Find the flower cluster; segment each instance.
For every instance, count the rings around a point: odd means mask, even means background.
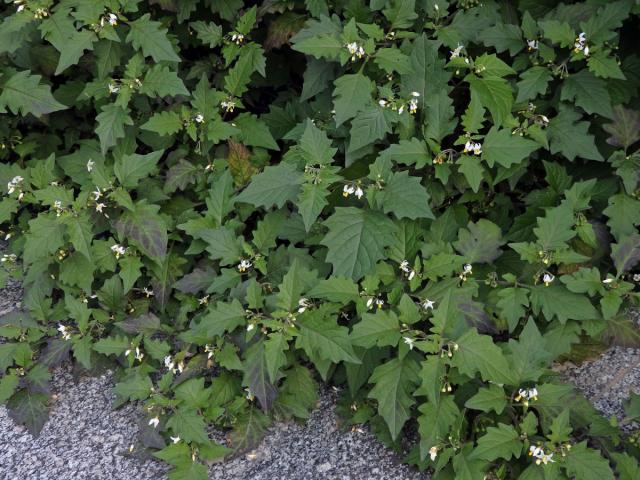
[[[407,260],[403,260],[400,265],[400,270],[404,272],[407,277],[407,278],[410,282],[415,276],[417,272],[409,266],[409,262]]]
[[[538,40],[532,39],[534,40],[527,40],[527,47],[529,52],[537,51],[539,47],[539,43]]]
[[[534,388],[521,388],[518,390],[518,394],[515,398],[515,401],[519,402],[522,401],[526,406],[530,400],[537,401],[538,397],[538,393],[537,388],[533,387]]]
[[[8,182],[7,186],[8,190],[8,194],[13,194],[16,189],[20,189],[23,181],[25,179],[21,176],[15,176],[12,180]]]
[[[242,259],[238,265],[237,266],[238,272],[243,273],[249,270],[252,266],[252,262],[246,259]]]
[[[312,306],[312,302],[308,300],[309,299],[302,297],[298,302],[298,313],[302,313]]]
[[[65,340],[69,340],[71,339],[71,335],[68,327],[62,324],[59,324],[57,329],[61,334],[63,339]]]
[[[116,14],[112,13],[109,13],[101,17],[100,22],[100,26],[103,27],[107,24],[112,26],[116,26],[118,18]]]
[[[345,45],[348,51],[351,56],[351,61],[355,61],[358,59],[362,58],[365,54],[364,48],[356,42],[352,42]]]
[[[245,37],[243,34],[236,32],[235,32],[231,34],[231,41],[235,43],[237,45],[241,45],[243,42],[244,44]]]
[[[121,258],[120,257],[125,255],[127,251],[126,247],[123,246],[119,244],[115,244],[110,247],[111,251],[115,254],[117,260],[118,259]]]
[[[589,56],[589,48],[587,44],[586,36],[586,32],[581,32],[575,40],[574,45],[574,52],[577,53],[582,51],[582,52],[585,56]]]
[[[230,100],[226,100],[221,102],[221,106],[224,111],[230,113],[231,113],[235,110],[236,104],[234,101]]]
[[[345,198],[352,194],[356,194],[354,195],[360,200],[364,193],[362,189],[359,185],[355,184],[348,184],[343,187],[343,195]]]
[[[542,464],[546,465],[546,464],[556,462],[552,458],[554,453],[545,453],[541,447],[532,445],[529,449],[529,455],[536,459],[535,463],[538,465]]]
[[[381,309],[385,302],[381,298],[377,297],[371,297],[367,300],[366,304],[367,308],[372,309],[375,305],[379,309]]]
[[[482,147],[481,143],[469,140],[465,143],[464,152],[465,153],[472,153],[475,155],[480,155],[482,152]]]

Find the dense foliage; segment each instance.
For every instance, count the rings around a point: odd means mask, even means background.
[[[2,258],[3,278],[19,278],[25,287],[23,310],[0,317],[0,400],[36,435],[47,419],[50,369],[72,357],[86,371],[112,367],[117,373],[116,402],[142,401],[147,415],[135,453],[149,450],[175,467],[170,478],[206,479],[205,463],[252,447],[274,418],[305,418],[316,403],[319,379],[341,387],[341,411],[352,425],[368,423],[383,441],[398,449],[409,431],[419,439],[406,460],[435,472],[435,479],[593,479],[640,479],[635,432],[604,418],[548,368],[557,357],[580,355],[610,341],[637,343],[638,333],[625,311],[639,299],[640,207],[638,4],[635,0],[558,3],[552,0],[487,1],[461,0],[151,0],[5,0],[0,17],[0,220],[8,245]],[[226,447],[210,440],[206,430],[212,424],[230,432]],[[634,396],[627,407],[627,428],[640,416],[640,402]]]

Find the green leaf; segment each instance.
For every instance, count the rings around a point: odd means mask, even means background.
[[[573,229],[575,222],[572,209],[567,203],[557,207],[551,208],[547,210],[544,217],[539,217],[537,220],[538,227],[533,229],[542,250],[545,251],[561,249],[567,246],[566,242],[575,237],[576,233]]]
[[[467,400],[464,407],[487,412],[494,411],[498,414],[501,414],[507,404],[507,396],[503,388],[500,386],[494,384],[482,388],[472,397]]]
[[[124,138],[125,134],[124,125],[133,125],[133,120],[129,115],[129,111],[116,104],[109,104],[102,107],[101,113],[96,116],[96,120],[99,125],[95,128],[95,132],[98,136],[100,140],[101,150],[104,155],[110,147],[115,146],[120,138]]]
[[[149,118],[150,119],[139,128],[151,131],[163,136],[175,134],[181,130],[183,126],[180,116],[177,112],[169,111],[163,111],[155,113]]]
[[[68,217],[64,220],[67,226],[67,230],[70,240],[73,245],[75,250],[83,254],[88,261],[92,261],[91,246],[93,235],[89,217],[85,214],[81,214],[82,215]]]
[[[613,78],[621,80],[626,80],[626,78],[615,58],[609,56],[606,51],[600,51],[589,56],[587,61],[589,70],[598,77],[603,78]]]
[[[308,165],[323,165],[332,163],[334,156],[338,148],[332,148],[332,143],[325,132],[321,130],[312,122],[307,120],[304,132],[299,142],[302,156]]]
[[[610,197],[608,207],[602,211],[609,219],[606,224],[610,227],[613,236],[620,242],[626,236],[631,235],[637,232],[637,226],[640,225],[640,200],[635,199],[630,196],[623,194],[618,194]]]
[[[223,35],[222,31],[222,27],[217,25],[213,22],[209,22],[197,21],[190,24],[191,28],[197,33],[198,39],[209,46],[209,48],[213,48],[217,46],[221,43]]]
[[[159,207],[156,205],[150,205],[140,202],[135,205],[135,211],[125,211],[116,222],[115,227],[119,235],[135,245],[146,255],[153,260],[161,263],[167,253],[168,235],[167,228],[163,219],[158,213]]]
[[[400,74],[406,74],[411,73],[411,69],[409,57],[404,54],[397,48],[379,48],[375,54],[374,61],[378,66],[389,74],[396,72]]]
[[[524,288],[519,288],[510,287],[506,288],[502,288],[498,293],[500,299],[497,303],[497,305],[500,310],[501,315],[507,319],[509,328],[509,332],[513,332],[517,326],[519,322],[524,316],[526,312],[526,308],[529,304],[528,295],[528,290]]]
[[[335,118],[336,126],[339,126],[356,115],[370,105],[372,100],[371,94],[372,86],[371,80],[358,72],[357,74],[347,74],[340,77],[335,81],[334,100]]]
[[[505,23],[498,23],[494,26],[486,29],[482,31],[479,37],[486,46],[493,46],[498,53],[501,53],[508,50],[510,55],[515,56],[524,46],[524,42],[521,29],[516,25]]]
[[[341,52],[343,52],[344,46],[334,34],[329,33],[325,33],[319,35],[308,37],[294,43],[293,50],[312,56],[318,59],[337,60],[339,59]]]
[[[154,65],[147,72],[143,80],[140,88],[140,92],[151,97],[160,97],[182,95],[189,96],[189,92],[186,88],[184,84],[175,71],[170,70],[168,66]]]
[[[291,164],[282,162],[276,166],[271,166],[265,167],[264,171],[254,177],[248,187],[236,197],[235,201],[240,202],[249,203],[257,206],[282,208],[288,200],[294,202],[300,190],[300,186],[303,182],[303,174],[296,170],[295,166]]]
[[[417,168],[420,168],[427,164],[430,160],[429,152],[426,143],[414,137],[410,140],[402,140],[397,144],[393,144],[386,149],[380,152],[379,158],[382,160],[390,159],[398,163],[408,165],[416,165]]]
[[[477,223],[469,222],[466,229],[460,229],[458,233],[458,241],[453,243],[454,248],[464,257],[467,263],[491,263],[503,253],[500,247],[505,243],[502,239],[500,227],[488,220],[484,219],[480,219]]]
[[[603,125],[603,129],[612,136],[607,139],[607,143],[617,147],[621,147],[626,150],[640,139],[640,113],[634,110],[625,108],[620,105],[613,107],[613,122],[608,124]],[[628,188],[628,191],[633,190]]]
[[[407,218],[414,220],[417,218],[435,218],[429,204],[429,195],[425,187],[421,185],[419,177],[410,177],[407,170],[393,174],[377,197],[377,201],[381,206],[385,213],[393,213],[398,219]]]
[[[277,391],[274,385],[270,383],[264,342],[260,341],[254,345],[247,351],[246,358],[244,365],[245,373],[244,371],[243,385],[248,386],[252,394],[258,398],[260,405],[264,411],[269,411],[277,395]]]
[[[125,154],[116,159],[114,166],[114,173],[122,185],[127,188],[133,188],[137,187],[140,180],[148,175],[155,169],[158,162],[164,153],[164,149],[144,155],[136,154]]]
[[[225,88],[230,95],[240,97],[248,88],[248,84],[254,72],[258,72],[264,76],[265,72],[265,59],[263,49],[256,44],[251,44],[244,47],[237,62],[229,71],[225,79]]]
[[[453,102],[445,90],[441,90],[436,93],[431,94],[426,100],[425,121],[424,135],[439,144],[443,138],[451,134],[455,128],[457,124],[455,117],[455,111],[453,107]]]
[[[335,363],[342,361],[359,364],[360,361],[353,350],[347,328],[337,324],[337,316],[327,307],[323,305],[317,309],[306,311],[297,318],[301,333],[296,340],[296,347],[304,349],[310,357],[315,355]]]
[[[590,122],[578,122],[582,115],[570,108],[561,108],[559,114],[550,120],[548,129],[550,140],[550,150],[552,154],[561,153],[568,159],[572,161],[577,157],[580,157],[591,160],[602,161],[603,159],[595,144],[595,140],[594,136],[587,133],[590,126]]]
[[[477,371],[479,372],[483,380],[509,384],[513,381],[508,362],[502,351],[493,341],[490,336],[478,334],[476,329],[472,328],[456,340],[458,348],[453,357],[453,364],[464,374],[473,377]]]
[[[425,109],[427,99],[441,90],[448,88],[448,83],[451,77],[451,73],[445,68],[446,61],[438,56],[438,50],[440,42],[428,39],[427,33],[423,33],[420,37],[416,38],[411,49],[410,60],[411,73],[402,76],[402,83],[407,92],[415,92],[419,93],[418,102],[419,108]]]
[[[155,62],[168,61],[177,62],[181,61],[180,57],[176,54],[171,43],[167,37],[167,29],[162,27],[162,23],[150,20],[150,14],[147,13],[136,20],[129,23],[130,30],[125,40],[131,43],[135,49],[142,50],[144,55],[152,57]]]
[[[517,83],[518,91],[516,99],[516,103],[535,99],[538,95],[542,95],[546,93],[549,81],[553,78],[548,68],[540,66],[535,66],[520,74],[521,80]]]
[[[212,339],[217,336],[221,336],[225,333],[234,331],[238,327],[245,325],[246,321],[246,312],[239,300],[235,299],[230,302],[217,302],[214,307],[210,307],[197,327],[197,330],[204,332],[207,337]]]
[[[369,383],[374,384],[368,396],[378,401],[378,411],[385,420],[393,440],[397,438],[406,422],[410,417],[410,408],[415,402],[412,392],[419,380],[417,363],[411,356],[405,356],[402,360],[395,358],[377,367],[369,379]]]
[[[484,178],[484,169],[478,158],[473,156],[462,154],[458,161],[458,171],[464,175],[472,190],[477,193]]]
[[[555,316],[560,322],[564,323],[568,320],[594,320],[599,318],[599,314],[586,296],[570,292],[563,287],[556,285],[551,285],[547,287],[539,285],[531,289],[531,306],[536,314],[542,313],[549,322]]]
[[[520,436],[513,426],[500,423],[497,427],[488,427],[486,434],[479,438],[477,445],[470,458],[493,461],[499,458],[510,460],[512,457],[519,458],[523,448],[523,443],[519,440]]]
[[[507,81],[498,77],[488,77],[484,78],[471,74],[464,78],[470,85],[472,93],[477,95],[482,105],[490,111],[496,128],[503,125],[511,113],[511,109],[513,102],[512,89]]]
[[[573,446],[570,453],[566,455],[565,463],[567,474],[576,478],[587,480],[614,480],[614,476],[607,460],[596,450],[588,449],[586,440],[578,444]]]
[[[31,75],[30,71],[27,70],[13,73],[7,80],[3,78],[0,84],[1,89],[0,100],[0,113],[3,113],[7,107],[13,114],[25,116],[30,113],[37,117],[68,108],[67,106],[59,102],[52,96],[50,86],[40,83],[41,75]]]
[[[324,208],[330,203],[325,199],[329,194],[326,188],[318,184],[313,184],[305,183],[302,187],[297,203],[298,210],[303,220],[306,232],[309,232]]]
[[[210,441],[206,432],[206,425],[202,416],[197,413],[195,409],[185,408],[176,408],[173,413],[167,421],[167,427],[171,429],[175,435],[187,442],[193,442],[205,444]]]
[[[497,163],[507,168],[520,163],[532,153],[540,147],[538,143],[520,136],[512,134],[509,129],[503,129],[499,130],[493,126],[485,138],[482,147],[482,158],[491,168]]]
[[[373,270],[377,261],[384,257],[384,248],[390,245],[394,240],[394,235],[396,228],[392,221],[378,212],[350,207],[337,207],[334,214],[324,222],[329,231],[320,243],[328,248],[327,261],[333,264],[333,275],[338,276],[345,276],[358,280]]]
[[[576,105],[583,108],[589,114],[599,114],[609,118],[613,117],[612,103],[604,80],[598,78],[593,74],[587,70],[580,70],[578,73],[572,74],[565,80],[561,93],[561,100],[575,101]]]
[[[625,272],[630,270],[640,262],[640,234],[635,233],[624,237],[620,243],[611,245],[612,252],[611,257],[613,260],[616,267],[618,276]]]
[[[350,132],[350,140],[347,152],[354,152],[376,141],[384,138],[386,134],[391,133],[391,127],[387,120],[387,110],[377,107],[372,106],[357,114],[353,120]]]
[[[143,374],[138,373],[131,376],[124,381],[116,383],[114,387],[114,392],[120,399],[129,401],[144,400],[148,398],[153,388],[153,384],[148,376]]]
[[[543,31],[544,37],[549,39],[554,43],[558,44],[562,47],[573,47],[576,36],[575,32],[567,22],[556,20],[550,20],[546,21],[538,22]]]
[[[351,337],[353,344],[367,348],[371,348],[376,345],[380,347],[389,346],[396,346],[401,336],[400,331],[400,325],[396,314],[387,310],[374,313],[364,313],[360,322],[354,325]]]
[[[345,303],[352,301],[354,301],[359,298],[359,292],[357,284],[353,282],[350,278],[338,276],[330,276],[329,278],[322,280],[306,294],[312,298],[321,298],[332,302]]]
[[[11,397],[7,403],[7,407],[9,415],[16,423],[24,425],[33,436],[37,437],[48,419],[47,396],[41,393],[31,393],[26,389],[22,389]]]
[[[206,249],[209,254],[211,259],[216,260],[220,260],[220,264],[225,266],[237,263],[242,255],[242,251],[239,239],[235,233],[225,226],[214,229],[206,229],[198,234],[199,238],[205,241],[207,245]]]
[[[101,339],[96,342],[93,347],[94,350],[105,355],[114,355],[118,356],[124,353],[128,348],[129,350],[131,344],[129,339],[127,337],[120,335],[112,336]]]

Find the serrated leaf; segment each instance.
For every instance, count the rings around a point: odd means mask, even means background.
[[[161,111],[163,112],[158,112],[149,118],[150,119],[139,128],[151,131],[163,136],[175,134],[181,130],[183,126],[180,116],[178,113],[171,111]]]
[[[101,151],[104,155],[110,147],[115,146],[119,140],[125,136],[124,125],[133,125],[133,121],[129,114],[129,111],[116,104],[109,104],[102,107],[101,113],[96,116],[96,120],[99,125],[95,128],[95,132],[98,136],[100,140]]]
[[[209,439],[206,430],[206,425],[202,416],[197,413],[195,409],[181,407],[174,410],[167,422],[167,427],[171,429],[175,435],[187,442],[204,443],[208,443]]]
[[[458,241],[453,244],[454,248],[464,257],[467,263],[491,263],[503,253],[500,247],[505,243],[502,239],[502,233],[500,228],[491,221],[484,219],[480,219],[477,223],[469,222],[466,229],[460,229],[458,233]]]
[[[160,65],[153,65],[147,72],[143,80],[140,88],[140,92],[151,97],[158,97],[182,95],[188,96],[189,92],[186,88],[184,84],[175,71],[169,69],[169,67]]]
[[[373,270],[377,261],[383,258],[385,248],[393,242],[396,228],[392,221],[378,212],[350,207],[337,207],[333,215],[324,222],[329,231],[320,243],[328,248],[327,261],[333,264],[333,275],[338,276],[345,276],[358,280],[368,273]]]
[[[599,317],[598,313],[591,303],[588,298],[583,295],[573,293],[558,285],[551,285],[547,287],[539,285],[531,289],[531,306],[536,314],[542,312],[546,319],[550,321],[555,316],[562,324],[568,320],[594,320]]]
[[[135,188],[141,179],[149,175],[155,169],[158,162],[164,153],[164,149],[144,155],[136,154],[125,154],[116,159],[114,166],[114,173],[122,185],[127,188]]]
[[[350,140],[347,152],[354,152],[376,141],[384,138],[386,134],[391,133],[391,127],[386,117],[386,110],[378,107],[370,107],[356,115],[352,122],[350,133]]]
[[[377,200],[385,213],[393,213],[398,219],[407,218],[414,220],[418,218],[435,218],[429,204],[430,197],[426,189],[420,182],[420,177],[410,177],[408,171],[401,171],[393,174],[377,197]]]
[[[176,54],[171,43],[167,37],[167,29],[162,27],[162,23],[150,20],[150,14],[147,13],[136,20],[129,23],[130,30],[126,38],[127,42],[131,43],[135,49],[141,49],[145,56],[151,56],[155,62],[168,61],[177,62],[181,61],[180,57]]]
[[[548,68],[540,66],[535,66],[523,72],[520,76],[521,80],[517,83],[518,91],[516,99],[516,103],[535,99],[538,95],[542,95],[546,93],[549,81],[553,78]]]
[[[482,105],[490,111],[496,128],[503,125],[505,121],[510,114],[513,101],[512,89],[507,81],[498,77],[488,77],[484,78],[471,74],[464,78],[470,85],[472,93],[477,95]]]
[[[503,388],[497,385],[490,385],[487,387],[483,387],[472,397],[467,400],[464,407],[486,412],[495,411],[497,414],[501,414],[507,404],[507,397]]]
[[[416,402],[411,393],[418,381],[418,364],[412,357],[407,356],[402,359],[393,359],[377,367],[369,379],[369,383],[374,384],[368,396],[378,402],[378,411],[385,420],[391,434],[391,438],[395,440],[400,433],[405,423],[410,417],[410,408]]]
[[[6,79],[2,78],[0,98],[0,114],[7,108],[14,114],[25,116],[30,113],[37,117],[57,111],[66,109],[68,107],[59,102],[52,96],[50,86],[40,83],[42,77],[39,75],[32,75],[28,69],[24,71],[16,72]]]
[[[578,156],[586,159],[602,161],[603,159],[595,144],[595,140],[593,135],[588,134],[589,122],[579,122],[581,115],[571,108],[561,108],[559,114],[550,120],[548,129],[550,140],[550,152],[554,154],[561,152],[568,160],[573,160]]]
[[[396,314],[390,311],[379,311],[373,314],[371,313],[363,313],[361,321],[355,324],[351,333],[352,344],[367,348],[371,348],[376,345],[380,347],[387,346],[396,346],[401,336],[400,331],[400,325]]]
[[[155,205],[150,205],[140,202],[135,205],[135,211],[125,211],[117,221],[115,225],[116,229],[121,237],[127,239],[134,244],[146,255],[150,258],[160,263],[166,255],[167,251],[168,237],[167,228],[163,219],[158,213],[159,207]]]
[[[409,165],[416,165],[417,168],[420,168],[427,164],[430,159],[429,152],[426,143],[414,137],[410,140],[402,140],[397,144],[393,144],[386,149],[379,153],[382,160],[390,159],[398,163]]]
[[[236,197],[235,201],[247,203],[268,208],[274,206],[282,208],[287,201],[294,201],[299,193],[301,185],[303,181],[303,174],[297,170],[295,166],[291,164],[282,162],[276,166],[269,166],[265,168],[263,172],[253,177],[252,181],[248,187]]]
[[[482,158],[491,168],[497,163],[507,168],[520,163],[533,152],[540,148],[540,145],[532,140],[526,139],[518,135],[514,135],[509,129],[498,129],[493,126],[486,136],[482,144]]]
[[[310,355],[317,355],[321,358],[337,363],[341,361],[349,362],[358,364],[360,361],[353,350],[347,327],[337,325],[337,316],[327,308],[321,307],[320,308],[305,312],[297,318],[301,333],[296,340],[296,348],[302,348]]]
[[[480,335],[474,327],[455,341],[458,345],[458,349],[453,357],[453,364],[464,374],[473,377],[477,371],[485,381],[490,380],[496,382],[509,384],[513,381],[508,362],[501,350],[488,335]]]
[[[372,83],[369,78],[359,73],[355,74],[347,74],[340,77],[335,81],[334,100],[335,117],[336,126],[339,126],[356,115],[370,105],[372,101],[371,93],[372,87]]]
[[[583,108],[589,114],[599,114],[609,118],[613,118],[613,113],[610,96],[606,88],[606,82],[598,78],[587,70],[580,70],[579,72],[571,75],[565,80],[561,93],[561,100],[574,100],[576,105]]]
[[[597,450],[588,449],[586,440],[572,447],[570,454],[566,456],[565,462],[567,474],[576,478],[587,480],[614,480],[614,476],[608,462]]]
[[[35,437],[39,436],[40,432],[49,417],[47,405],[48,396],[40,393],[29,393],[27,389],[22,389],[10,398],[7,404],[9,416],[17,423],[25,426],[30,433]]]
[[[497,427],[488,427],[486,434],[479,438],[477,445],[470,457],[480,459],[491,461],[501,458],[509,461],[512,457],[519,458],[523,448],[523,444],[520,440],[520,436],[513,426],[500,423]]]

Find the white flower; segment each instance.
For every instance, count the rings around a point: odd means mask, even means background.
[[[221,107],[227,112],[233,112],[235,108],[236,104],[234,101],[228,100],[229,101],[225,101],[221,102]]]
[[[438,453],[438,449],[437,446],[432,446],[429,450],[430,459],[434,462],[436,458]]]
[[[402,261],[400,265],[400,269],[405,272],[409,272],[410,270],[409,263],[406,259]]]
[[[181,373],[182,373],[185,367],[184,361],[180,361],[177,366],[178,372]]]
[[[409,112],[410,114],[414,114],[417,112],[418,106],[418,101],[416,98],[412,98],[409,102]]]
[[[92,192],[94,196],[94,199],[95,201],[99,200],[102,195],[102,192],[101,192],[99,187],[96,187],[96,190]]]
[[[206,295],[206,296],[200,298],[199,301],[199,305],[204,305],[208,304],[209,296],[210,295]]]
[[[633,277],[633,281],[638,282],[640,282],[640,274],[634,274]]]
[[[362,189],[358,186],[357,185],[355,192],[355,196],[360,200],[364,193]]]
[[[4,254],[0,260],[0,262],[4,263],[8,262],[11,263],[15,263],[17,259],[17,256],[14,254]]]
[[[60,324],[58,324],[58,329],[57,329],[61,334],[64,340],[70,340],[71,338],[71,334],[70,334],[67,326]]]
[[[467,263],[463,267],[463,272],[466,274],[471,274],[472,272],[472,265]]]
[[[434,308],[435,302],[431,300],[427,299],[425,299],[421,304],[422,308],[425,310],[431,309],[432,311]]]
[[[11,194],[19,187],[24,180],[25,179],[21,176],[16,176],[10,181],[9,181],[7,185],[8,189],[8,193]]]
[[[398,114],[402,114],[404,111],[405,106],[403,105],[401,105],[398,109]]]
[[[611,284],[614,280],[615,279],[610,277],[608,278],[607,278],[603,280],[602,279],[602,283],[606,285],[607,284]]]
[[[574,42],[574,52],[577,53],[581,51],[582,51],[585,56],[589,56],[589,48],[586,44],[587,40],[586,39],[586,34],[585,32],[581,32]]]
[[[374,300],[374,298],[372,297],[368,299],[366,303],[367,308],[371,308],[373,304]]]
[[[56,216],[59,217],[63,211],[62,203],[60,200],[56,200],[55,202],[54,200],[54,207],[56,211]]]
[[[154,296],[154,294],[153,290],[147,287],[144,287],[143,289],[143,293],[145,294],[147,298]]]
[[[178,435],[177,437],[170,436],[170,438],[174,444],[178,443],[181,439]]]
[[[536,401],[538,398],[538,392],[536,387],[531,388],[520,388],[518,391],[518,395],[514,399],[519,402],[519,401],[524,400],[526,404],[530,400]]]
[[[95,162],[91,159],[90,158],[87,162],[86,167],[88,172],[91,172],[95,164]]]
[[[302,313],[307,309],[312,306],[312,304],[308,299],[303,297],[298,302],[298,313]]]
[[[202,123],[204,120],[204,116],[200,113],[195,116],[195,121],[198,123]]]
[[[366,304],[367,308],[373,308],[374,304],[379,310],[384,305],[384,301],[382,299],[374,297],[370,297],[367,301]]]
[[[379,298],[375,300],[375,303],[378,309],[381,309],[384,304],[384,301],[381,299]]]
[[[100,213],[103,213],[103,210],[106,206],[106,204],[102,203],[97,203],[95,206],[96,211]]]
[[[527,44],[528,48],[529,51],[533,51],[538,50],[538,46],[539,44],[538,40],[527,40]]]
[[[403,337],[404,343],[408,345],[409,349],[412,350],[414,346],[415,340],[409,337]]]
[[[110,247],[111,251],[115,254],[116,258],[117,259],[126,254],[126,248],[119,244],[114,244],[114,245]]]
[[[117,25],[117,15],[114,14],[114,13],[111,13],[107,14],[107,20],[109,24],[109,25],[113,26]]]
[[[469,152],[473,153],[475,155],[480,155],[482,152],[482,147],[481,143],[468,140],[465,144],[464,153],[468,153]]]
[[[347,197],[355,192],[355,187],[352,185],[345,185],[343,188],[343,196],[346,197]]]
[[[452,51],[450,51],[450,60],[457,58],[461,56],[461,53],[464,47],[462,44],[458,44],[458,46]]]
[[[365,52],[362,46],[355,42],[351,42],[346,45],[346,47],[348,51],[351,55],[351,61],[355,61],[358,59],[362,58],[365,54]]]
[[[169,370],[174,370],[174,363],[172,358],[170,355],[164,357],[164,363],[165,367]]]
[[[254,323],[250,323],[247,327],[246,329],[248,333],[249,332],[251,331],[255,328],[255,324]]]
[[[144,354],[139,347],[136,347],[135,350],[135,359],[136,359],[141,362],[144,357]]]
[[[248,269],[252,267],[252,263],[248,260],[244,259],[243,258],[237,266],[238,271],[242,273],[246,272]]]
[[[420,97],[420,93],[415,91],[413,91],[412,93],[411,91],[411,96],[414,97]]]
[[[18,5],[17,9],[16,10],[18,13],[23,11],[25,9],[25,5]]]
[[[159,417],[155,417],[149,420],[148,425],[153,426],[153,428],[157,428],[159,424]]]
[[[542,448],[537,446],[532,445],[529,449],[529,456],[536,458],[535,464],[539,465],[542,463],[546,465],[548,462],[555,463],[555,462],[552,458],[554,454],[552,453],[546,454]]]
[[[545,272],[543,276],[543,283],[547,286],[554,281],[555,277],[554,275],[548,272]]]
[[[387,100],[381,99],[378,102],[379,106],[385,108],[387,105],[388,104]]]
[[[211,359],[214,353],[214,351],[212,347],[208,344],[206,344],[204,348],[204,352],[207,353],[207,358],[210,359]]]
[[[244,35],[240,33],[233,33],[231,36],[231,40],[238,45],[242,44],[244,41]]]
[[[118,93],[120,89],[120,87],[115,84],[111,83],[108,84],[108,89],[110,94]]]
[[[409,282],[410,281],[414,278],[416,273],[415,270],[411,270],[407,278],[408,278]]]

